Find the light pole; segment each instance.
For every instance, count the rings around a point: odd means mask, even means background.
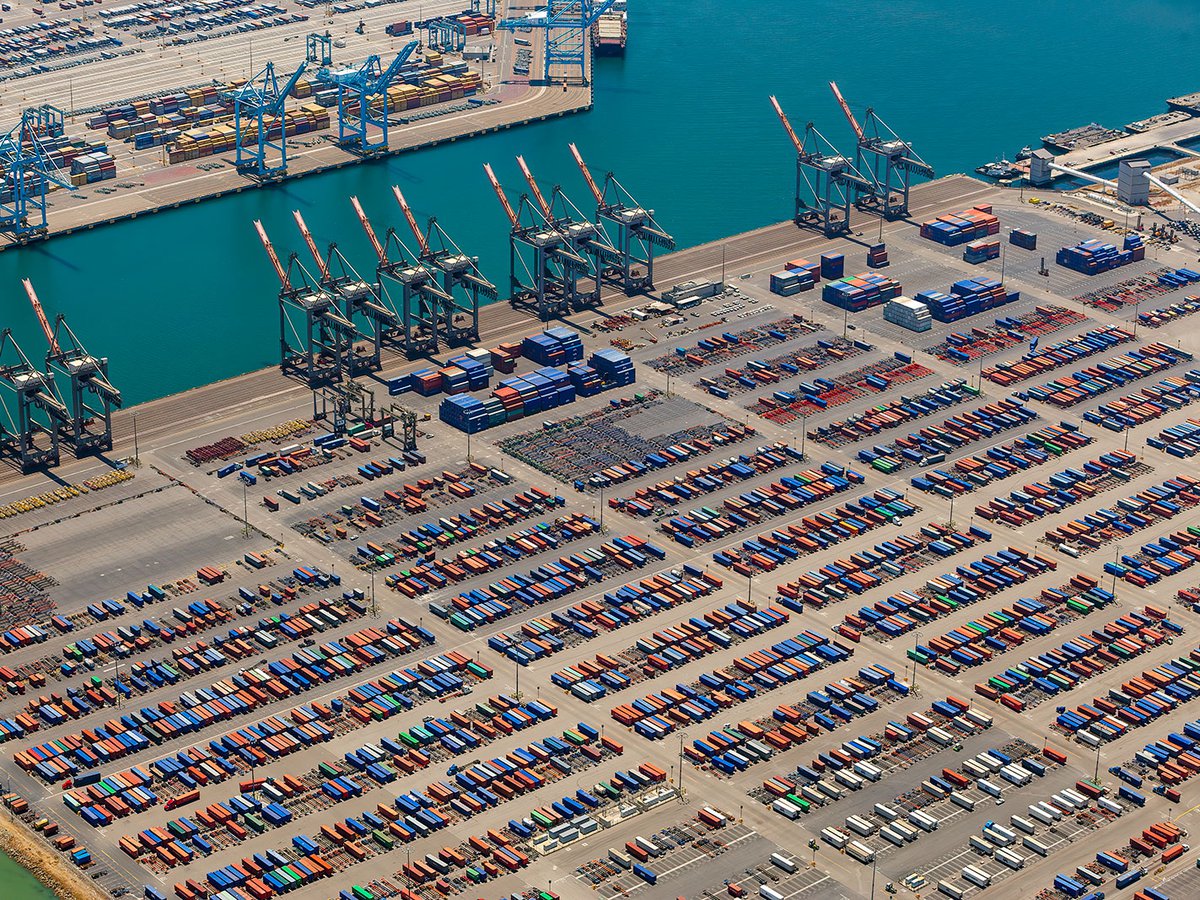
[[[242,482],[243,490],[243,508],[244,538],[250,538],[250,528],[248,520],[248,484],[243,478]]]
[[[471,438],[471,433],[469,430],[467,433],[467,461],[469,465],[472,461]]]
[[[747,604],[750,605],[752,604],[752,598],[753,574],[747,575],[748,583]]]
[[[954,508],[955,496],[952,492],[950,499],[949,520],[949,524],[951,528],[954,526]]]
[[[376,574],[373,569],[370,576],[371,580],[371,603],[372,615],[374,618],[378,618],[378,609],[375,588],[375,582]]]
[[[134,453],[133,462],[136,467],[140,467],[140,460],[138,443],[137,415],[135,411],[132,415],[133,438],[134,444]]]
[[[723,242],[721,246],[722,255],[721,272],[721,284],[724,288],[726,277],[726,246]]]
[[[801,443],[800,451],[802,460],[806,458],[806,444],[807,422],[807,414],[801,416],[802,420]]]

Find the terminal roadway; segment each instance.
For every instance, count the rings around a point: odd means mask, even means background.
[[[151,446],[186,427],[219,417],[231,417],[240,407],[260,406],[268,401],[303,403],[310,393],[304,385],[283,376],[277,368],[267,368],[121,411],[113,418],[117,456],[130,454],[133,448],[133,415],[137,416],[139,445]],[[819,252],[826,244],[824,236],[786,222],[661,256],[656,262],[656,280],[660,289],[692,279],[720,277],[723,246],[726,272],[740,273],[770,265],[777,266],[790,257]],[[912,220],[971,205],[992,193],[992,187],[964,176],[950,176],[912,189]],[[537,326],[536,318],[501,301],[481,309],[481,345],[490,346],[525,335]],[[602,296],[604,314],[615,314],[646,302],[646,296],[629,297],[614,288],[606,288]],[[384,379],[427,365],[428,361],[413,362],[396,353],[385,353]],[[850,220],[869,234],[877,233],[877,219],[855,211]],[[913,227],[910,222],[900,221],[884,225],[884,235]],[[21,476],[11,469],[0,475],[1,485]],[[262,340],[274,342],[274,336],[264,335]]]

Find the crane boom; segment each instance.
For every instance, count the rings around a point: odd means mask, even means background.
[[[544,217],[549,221],[552,219],[551,211],[542,194],[530,170],[524,160],[519,154],[516,158],[520,168],[531,190],[535,200]]]
[[[858,141],[862,141],[864,137],[864,133],[863,129],[856,119],[851,111],[848,103],[844,98],[835,81],[830,81],[829,85],[834,95],[844,114],[855,133]]]
[[[52,353],[56,356],[61,356],[61,350],[54,332],[36,294],[30,279],[25,278],[22,283],[49,344]]]
[[[277,254],[270,241],[260,220],[255,220],[253,224],[258,234],[266,252],[275,270],[282,287],[286,291],[292,290],[287,273],[280,261]]]
[[[359,201],[356,196],[351,196],[350,201],[354,209],[362,227],[378,257],[380,264],[385,265],[388,263],[385,249],[380,242]]]
[[[798,154],[804,154],[804,145],[797,135],[786,115],[782,109],[775,96],[771,95],[770,101],[776,112],[784,128],[792,142]]]
[[[429,250],[428,241],[425,234],[419,228],[414,215],[399,187],[394,185],[393,190],[394,195],[403,213],[414,236],[418,243],[421,255],[424,256],[428,254]]]
[[[598,203],[603,203],[603,196],[580,153],[577,147],[574,143],[570,143],[569,148],[591,192]]]
[[[314,260],[323,281],[328,281],[330,276],[327,262],[321,255],[310,232],[299,211],[294,209],[293,215],[307,247]]]
[[[518,224],[518,218],[511,205],[500,183],[494,173],[489,163],[484,163],[484,170],[511,224],[515,229]]]

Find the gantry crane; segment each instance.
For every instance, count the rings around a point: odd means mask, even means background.
[[[616,247],[617,252],[608,256],[608,260],[615,268],[616,279],[628,296],[653,289],[653,271],[655,248],[674,250],[675,240],[655,223],[653,212],[639,205],[610,171],[606,176],[603,191],[598,187],[576,145],[571,143],[570,150],[597,204],[596,222],[615,231],[616,239],[608,242]]]
[[[393,185],[393,193],[420,250],[418,258],[423,268],[440,274],[442,293],[429,296],[437,305],[433,312],[434,332],[449,348],[472,343],[479,339],[479,309],[481,297],[494,300],[498,295],[497,287],[484,276],[478,266],[478,258],[467,256],[434,217],[429,217],[424,232],[420,229],[411,209],[399,187]]]
[[[307,68],[307,60],[302,62],[281,87],[273,62],[268,62],[264,68],[245,84],[225,93],[225,99],[233,101],[235,134],[235,166],[240,173],[251,175],[262,181],[277,180],[287,173],[287,138],[283,113],[286,99]],[[279,154],[277,159],[268,155],[268,150]],[[251,127],[255,133],[248,134]]]
[[[833,237],[848,232],[850,228],[850,208],[855,196],[872,192],[875,185],[861,174],[850,159],[839,153],[811,122],[806,127],[804,140],[799,138],[775,97],[771,96],[770,101],[797,153],[796,164],[797,173],[794,221],[798,224],[819,224],[827,237]],[[803,189],[806,185],[808,191],[807,196]]]
[[[521,195],[518,207],[514,210],[490,164],[484,164],[484,170],[510,223],[510,301],[513,306],[536,309],[542,321],[548,321],[568,311],[570,306],[567,269],[572,266],[577,270],[587,269],[587,261],[570,248],[563,237],[532,203],[526,194]]]
[[[18,124],[0,138],[0,169],[3,173],[3,180],[0,184],[0,198],[0,231],[16,243],[25,243],[45,236],[48,232],[47,203],[46,197],[51,183],[71,191],[76,189],[69,181],[62,178],[42,143],[42,136],[56,136],[63,132],[63,112],[47,103],[37,107],[23,110]]]
[[[314,390],[325,384],[340,382],[352,367],[350,359],[358,333],[352,322],[343,315],[334,298],[301,266],[295,253],[290,254],[287,269],[282,265],[260,221],[256,220],[254,226],[281,285],[279,294],[281,369],[284,373],[299,375]],[[299,283],[293,286],[291,272],[298,273]]]
[[[0,400],[7,421],[0,421],[0,446],[18,460],[24,474],[38,468],[55,466],[60,462],[59,435],[70,423],[70,414],[56,388],[53,375],[35,367],[17,343],[9,328],[0,333],[0,385],[7,390],[0,397],[9,396],[15,406],[15,412],[8,402]]]
[[[409,58],[420,46],[419,41],[409,41],[384,70],[380,56],[373,54],[359,65],[339,70],[322,68],[315,77],[318,82],[334,86],[337,90],[338,106],[338,141],[342,146],[355,149],[363,156],[375,155],[387,150],[390,121],[387,90]],[[379,131],[378,137],[371,137],[368,126],[375,126]]]
[[[326,254],[322,256],[300,212],[294,209],[293,216],[317,269],[321,289],[333,297],[346,320],[354,324],[359,335],[370,339],[369,350],[363,354],[352,346],[348,359],[348,372],[351,377],[378,371],[382,368],[382,349],[385,333],[397,325],[396,312],[377,302],[376,286],[361,277],[340,251],[335,243],[330,244]],[[366,326],[360,329],[358,322]]]
[[[874,183],[874,191],[860,196],[858,205],[875,207],[887,219],[905,218],[908,214],[908,203],[912,176],[934,177],[934,170],[914,152],[911,144],[904,141],[878,117],[873,108],[868,108],[863,125],[859,124],[835,82],[830,81],[829,85],[848,122],[855,133],[857,142],[856,164],[860,171],[868,175]]]
[[[113,449],[112,426],[112,410],[122,407],[122,394],[108,379],[108,358],[92,356],[84,347],[60,313],[52,327],[30,280],[25,278],[22,283],[47,340],[48,348],[45,359],[45,372],[57,381],[59,375],[70,382],[70,423],[60,423],[60,437],[71,445],[77,458]]]
[[[543,55],[543,81],[551,84],[554,67],[564,67],[570,70],[577,69],[579,84],[587,84],[586,66],[590,49],[589,30],[601,15],[612,7],[616,0],[548,0],[546,9],[528,17],[516,19],[503,19],[498,24],[498,29],[516,32],[526,32],[536,28],[544,31]],[[563,74],[562,80],[565,84],[569,75]]]
[[[589,220],[570,200],[559,186],[554,187],[550,200],[546,200],[523,157],[518,155],[517,161],[543,219],[563,237],[567,245],[584,264],[580,265],[573,259],[563,259],[563,270],[569,306],[576,310],[592,308],[600,304],[602,274],[607,262],[617,258],[618,252],[599,225]]]
[[[392,229],[380,240],[356,197],[351,197],[351,202],[378,259],[376,273],[377,293],[380,300],[394,310],[398,306],[392,299],[390,285],[399,285],[401,294],[395,326],[384,334],[385,341],[399,348],[412,360],[437,352],[438,342],[436,310],[448,299],[438,284],[436,272],[421,265]]]
[[[331,33],[327,30],[323,33],[311,33],[306,36],[306,61],[310,64],[328,68],[332,63],[332,40]]]

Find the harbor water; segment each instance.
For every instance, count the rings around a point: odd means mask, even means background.
[[[1048,0],[1037,7],[1037,23],[996,15],[966,15],[931,0],[861,0],[852,10],[833,0],[811,0],[801,8],[776,2],[729,3],[712,0],[635,0],[631,5],[627,57],[597,60],[593,112],[376,162],[0,253],[0,288],[5,317],[31,356],[41,356],[41,334],[19,283],[30,276],[48,312],[63,312],[91,352],[110,357],[112,377],[131,402],[144,401],[278,362],[277,284],[250,224],[261,217],[282,256],[302,245],[289,213],[300,208],[320,244],[334,240],[364,274],[373,272],[373,257],[347,199],[357,194],[378,231],[404,224],[387,188],[399,183],[421,218],[433,214],[504,292],[508,281],[507,224],[480,167],[490,161],[513,198],[523,191],[513,156],[523,153],[544,189],[561,183],[578,206],[590,210],[590,198],[566,147],[575,140],[596,175],[611,170],[685,247],[785,219],[791,214],[795,156],[766,99],[774,92],[799,129],[811,119],[843,151],[852,151],[852,135],[826,84],[834,78],[860,118],[870,105],[941,173],[967,171],[1000,154],[1008,156],[1047,133],[1094,120],[1113,127],[1165,110],[1164,98],[1200,89],[1200,57],[1188,51],[1199,37],[1193,4],[1182,0],[1135,4],[1113,0]]]
[[[4,852],[0,850],[0,885],[4,886],[0,894],[7,900],[53,900],[55,893],[43,885],[30,873]]]

